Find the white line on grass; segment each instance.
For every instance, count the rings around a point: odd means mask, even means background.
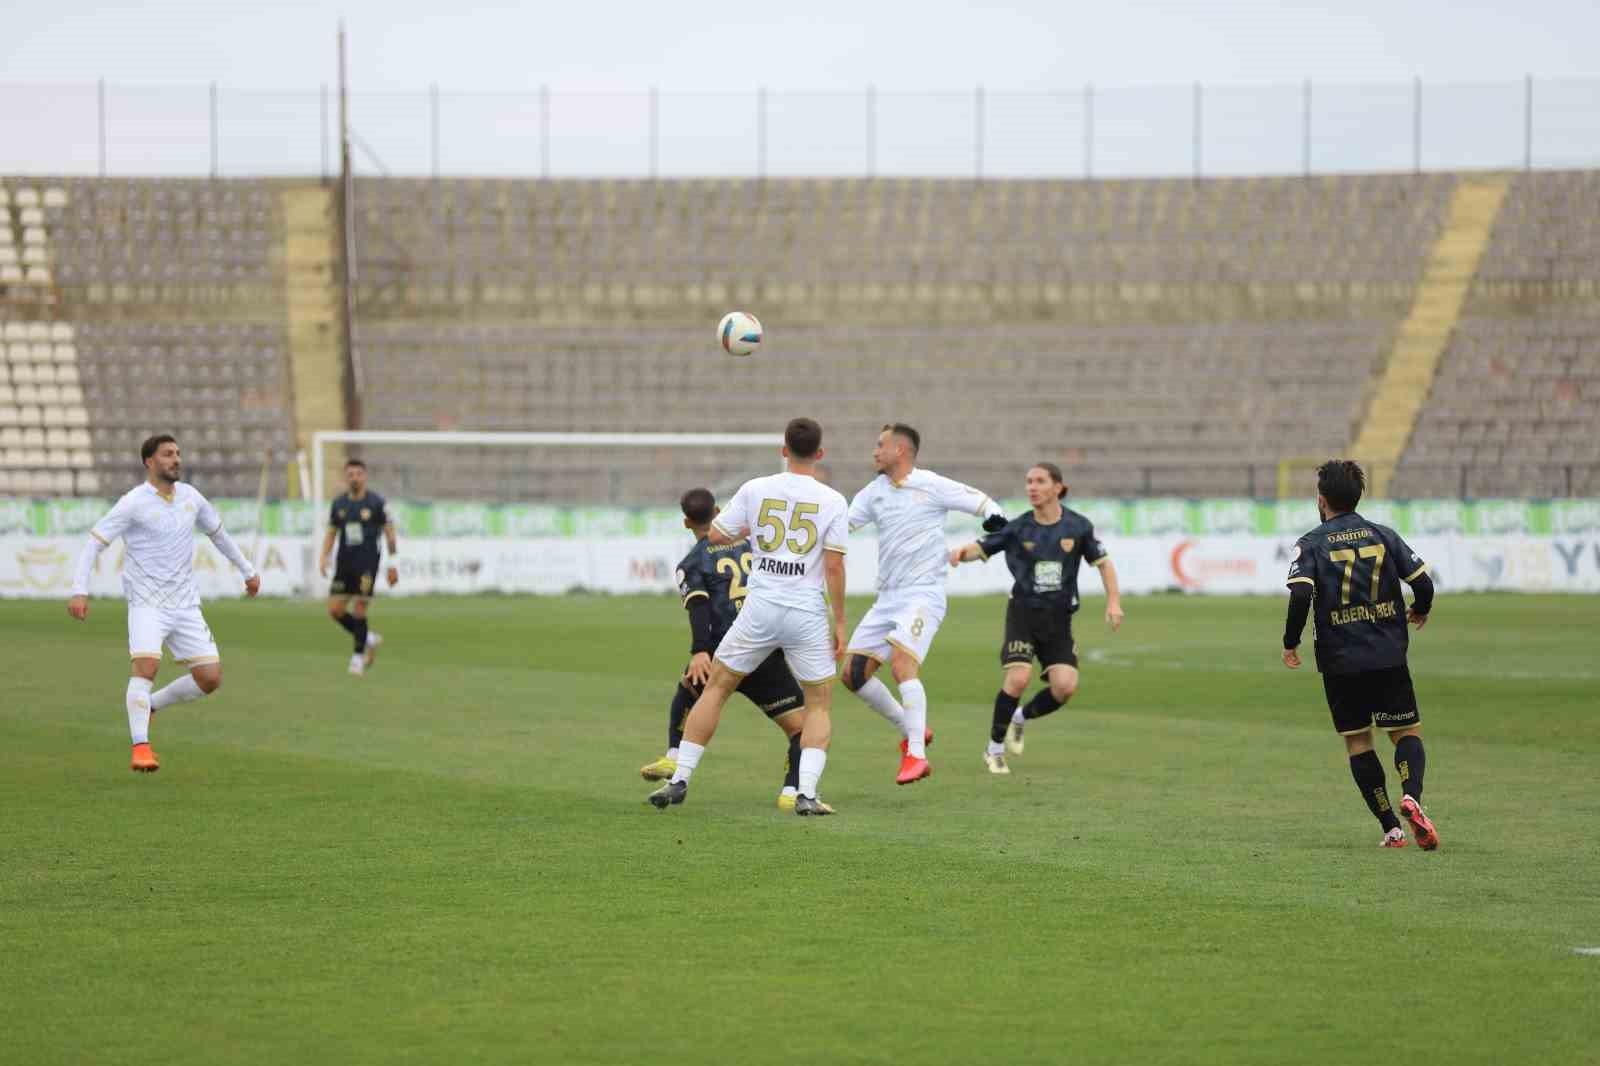
[[[1600,947],[1575,947],[1572,949],[1575,954],[1586,956],[1600,956]]]

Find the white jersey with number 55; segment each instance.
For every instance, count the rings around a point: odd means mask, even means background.
[[[738,538],[748,529],[754,559],[747,585],[749,600],[815,613],[826,613],[822,552],[830,551],[844,554],[847,550],[848,506],[842,494],[807,475],[786,472],[746,481],[712,524],[727,537]]]

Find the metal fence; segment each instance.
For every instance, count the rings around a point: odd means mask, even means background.
[[[1528,79],[1474,84],[1175,85],[1115,88],[1087,85],[1059,91],[811,92],[758,89],[750,92],[460,92],[436,86],[412,92],[353,92],[350,97],[350,123],[358,170],[389,174],[577,177],[806,176],[1094,177],[1264,175],[1467,169],[1572,168],[1600,165],[1600,80]],[[135,86],[101,83],[94,85],[0,85],[0,174],[326,176],[337,167],[336,100],[331,90],[255,91],[216,85]]]

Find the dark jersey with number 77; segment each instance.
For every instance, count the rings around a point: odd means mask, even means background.
[[[1402,583],[1416,580],[1428,567],[1394,529],[1367,521],[1354,511],[1335,516],[1299,539],[1296,545],[1286,584],[1309,584],[1313,591],[1313,612],[1316,662],[1320,672],[1337,675],[1405,665],[1409,639]]]
[[[703,536],[679,564],[675,575],[683,604],[687,606],[692,599],[703,596],[709,600],[712,644],[719,642],[732,625],[744,601],[752,561],[751,548],[748,540],[740,540],[730,545],[715,545]]]

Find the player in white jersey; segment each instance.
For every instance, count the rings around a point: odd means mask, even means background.
[[[998,505],[981,491],[915,466],[921,435],[908,424],[887,424],[878,436],[873,457],[878,476],[853,497],[849,511],[850,532],[874,523],[879,529],[877,599],[849,640],[843,684],[900,730],[902,757],[895,781],[902,786],[930,776],[925,746],[932,734],[927,728],[927,698],[919,673],[946,612],[947,549],[944,533],[947,512],[954,511],[982,516],[985,530],[1003,528],[1007,520]],[[899,701],[874,673],[887,660],[899,691]]]
[[[194,529],[199,529],[245,577],[245,592],[253,598],[261,587],[259,575],[224,529],[219,513],[201,493],[181,481],[181,454],[174,437],[159,434],[146,440],[140,450],[148,480],[123,496],[94,527],[77,561],[68,612],[82,622],[88,614],[88,583],[99,554],[121,535],[125,543],[122,578],[128,609],[129,648],[132,665],[125,701],[132,744],[131,770],[142,772],[158,771],[159,762],[149,743],[149,722],[153,711],[197,699],[214,691],[221,685],[220,655],[201,611],[199,592],[193,575]],[[165,646],[188,673],[157,691],[151,692]]]
[[[718,725],[723,705],[744,677],[757,669],[773,651],[781,649],[805,696],[795,814],[804,816],[834,813],[818,799],[817,788],[831,735],[831,687],[844,646],[845,555],[847,548],[847,506],[841,494],[815,479],[816,463],[823,457],[821,427],[809,418],[792,419],[784,434],[787,472],[747,481],[712,523],[708,539],[714,544],[730,544],[749,536],[754,559],[742,609],[716,648],[709,679],[685,721],[672,780],[650,795],[649,801],[660,809],[685,801],[688,781]]]

